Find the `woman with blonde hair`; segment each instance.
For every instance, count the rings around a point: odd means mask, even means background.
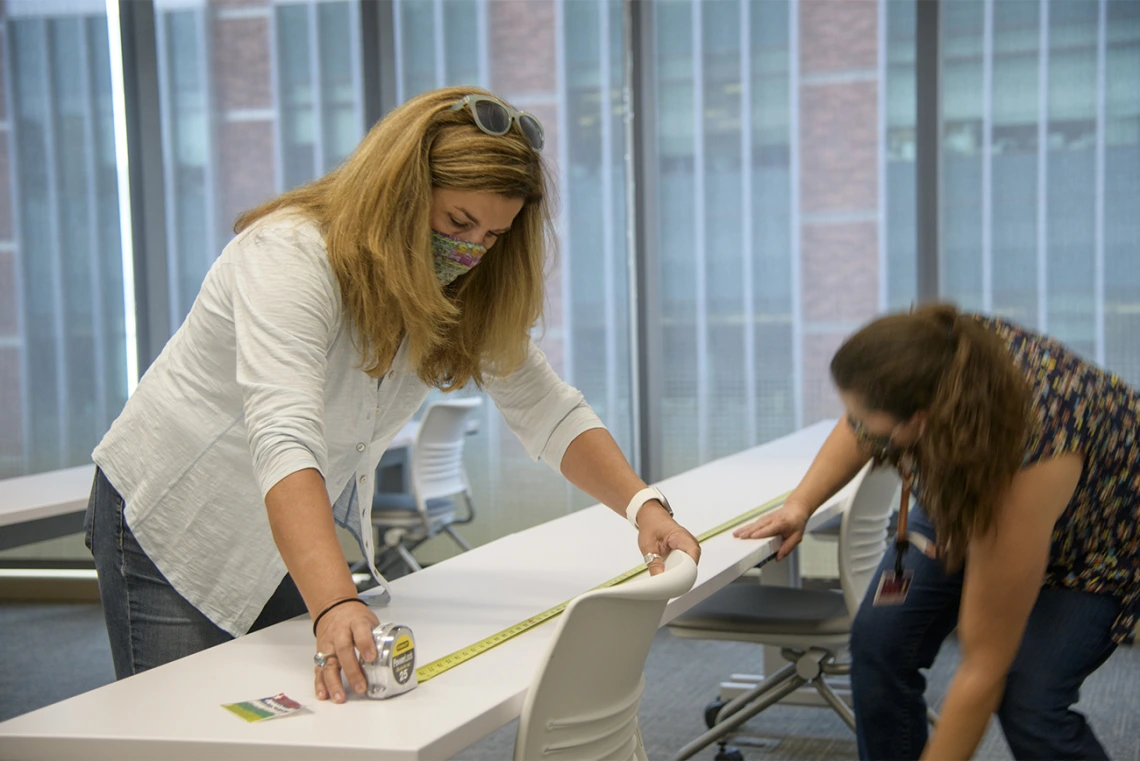
[[[379,619],[359,598],[333,527],[339,524],[356,536],[375,578],[387,587],[372,563],[371,509],[375,460],[434,388],[451,391],[472,383],[488,392],[527,451],[632,522],[652,573],[662,571],[660,556],[674,549],[699,557],[697,540],[675,522],[663,496],[640,480],[580,393],[559,379],[528,336],[542,315],[545,254],[551,231],[541,123],[482,90],[450,88],[419,95],[377,123],[343,165],[240,216],[234,228],[238,234],[210,269],[188,317],[151,367],[92,456],[98,466],[86,520],[87,542],[95,558],[116,673],[120,679],[308,611],[316,640],[315,691],[318,699],[346,700],[342,674],[357,694],[367,687],[353,649],[368,662],[377,656],[371,633]]]
[[[963,759],[972,756],[994,712],[1017,759],[1088,759],[1108,757],[1084,717],[1072,709],[1082,684],[1135,629],[1140,608],[1140,395],[1115,375],[1089,363],[1061,343],[1000,318],[960,313],[951,305],[934,305],[877,319],[848,339],[834,356],[830,369],[847,413],[824,444],[805,478],[780,510],[736,531],[743,538],[782,535],[781,558],[801,540],[808,516],[874,458],[897,466],[920,508],[900,507],[900,533],[884,558],[854,622],[851,636],[852,686],[861,759]],[[922,670],[930,667],[944,639],[956,626],[962,657],[929,738]]]

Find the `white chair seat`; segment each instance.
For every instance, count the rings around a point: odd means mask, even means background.
[[[405,492],[380,492],[375,495],[373,501],[373,519],[377,521],[377,517],[390,514],[396,516],[406,512],[417,513],[417,508],[414,496]],[[454,500],[445,498],[428,499],[426,503],[428,514],[456,509]]]
[[[394,528],[409,531],[408,536],[426,538],[426,531],[436,532],[454,516],[456,508],[454,500],[446,499],[434,499],[427,502],[427,520],[429,527],[425,528],[424,517],[419,513],[413,496],[405,493],[383,493],[376,495],[373,501],[372,521],[374,526],[379,526],[386,530]]]
[[[851,621],[843,595],[837,592],[747,584],[730,584],[668,625],[676,634],[682,634],[681,630],[712,630],[744,634],[802,635],[843,634],[850,631]]]

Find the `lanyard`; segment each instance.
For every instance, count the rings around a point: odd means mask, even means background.
[[[908,472],[902,478],[902,490],[900,496],[899,512],[895,545],[895,572],[897,577],[901,577],[903,571],[902,567],[903,557],[910,545],[907,526],[908,520],[909,501],[911,489],[912,475]]]

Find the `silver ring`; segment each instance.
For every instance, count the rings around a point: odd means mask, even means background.
[[[646,553],[643,558],[644,561],[647,566],[654,561],[664,561],[661,555],[654,553]]]
[[[318,652],[313,656],[313,661],[316,667],[323,668],[329,660],[337,657],[335,653],[326,654],[324,653]]]

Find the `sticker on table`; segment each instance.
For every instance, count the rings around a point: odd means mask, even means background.
[[[280,693],[275,696],[231,704],[225,704],[221,706],[250,723],[271,719],[290,714],[301,710],[304,706],[289,698],[284,693]]]

